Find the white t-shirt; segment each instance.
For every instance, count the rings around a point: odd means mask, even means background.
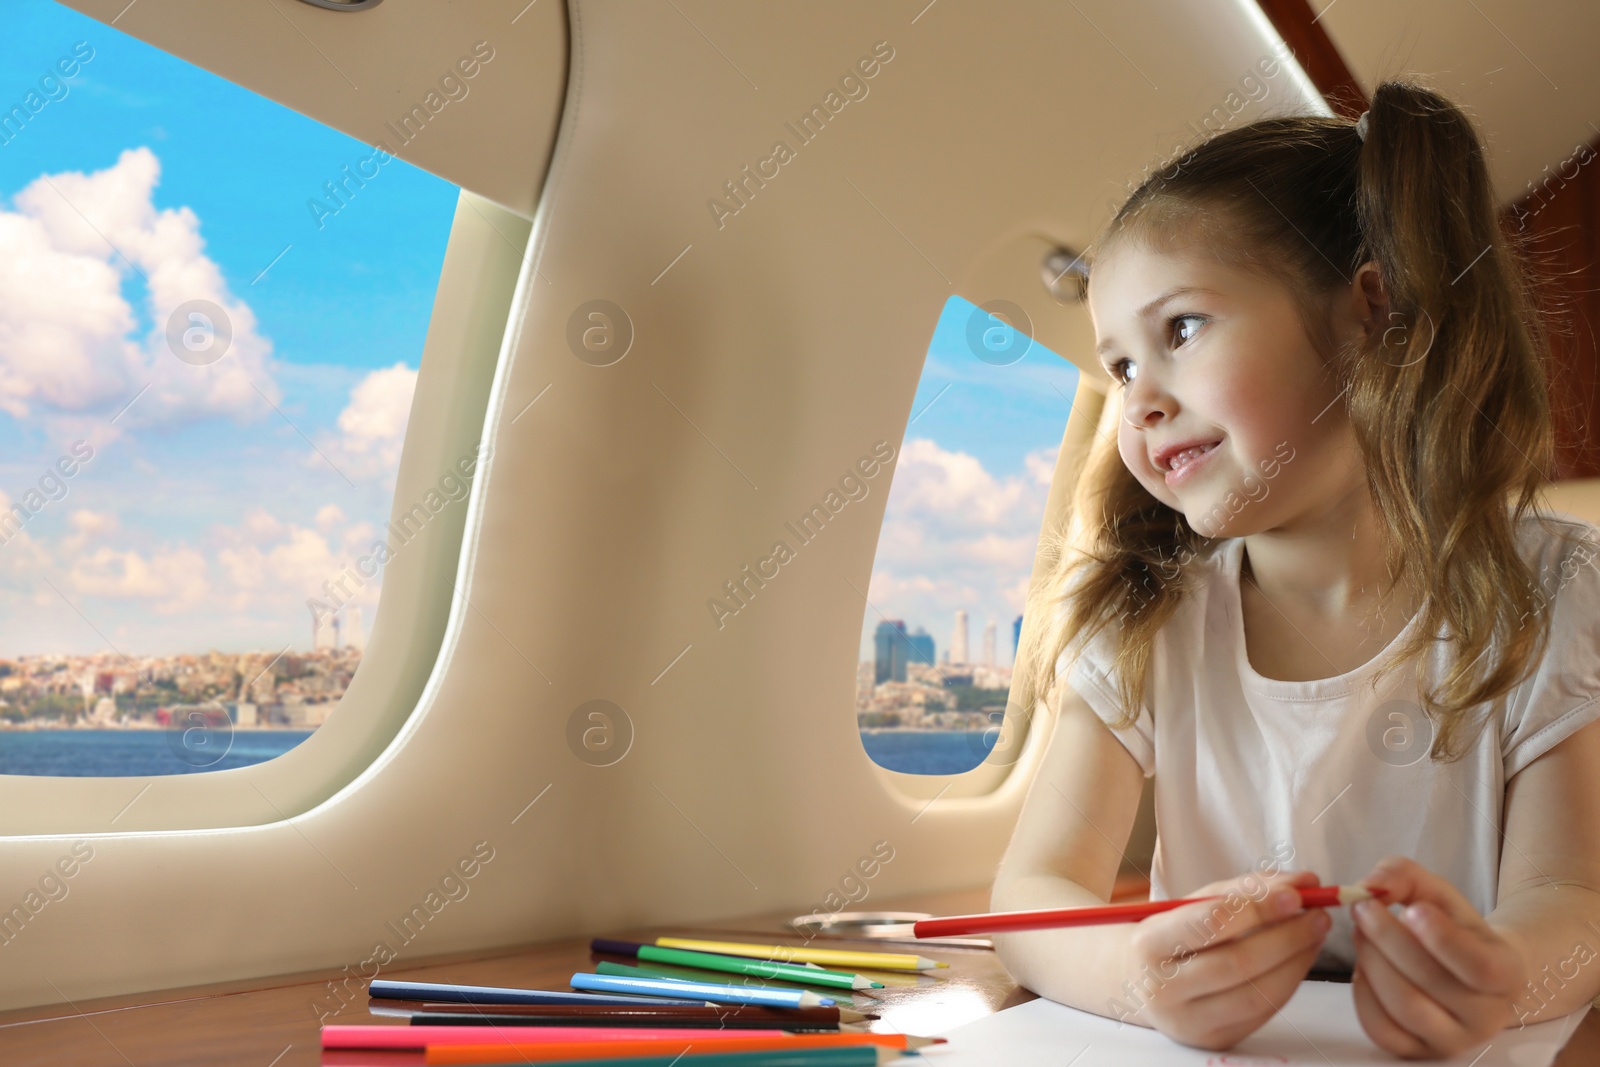
[[[1190,560],[1197,582],[1156,637],[1145,704],[1133,727],[1113,732],[1155,784],[1156,841],[1150,898],[1167,899],[1187,895],[1210,882],[1276,867],[1314,870],[1324,884],[1356,882],[1387,854],[1405,854],[1450,881],[1482,915],[1496,906],[1502,811],[1506,782],[1525,766],[1600,715],[1600,571],[1593,559],[1600,548],[1600,526],[1545,512],[1571,540],[1547,534],[1532,517],[1524,517],[1517,535],[1543,594],[1554,606],[1549,645],[1534,674],[1493,705],[1493,712],[1458,762],[1436,763],[1427,756],[1433,728],[1417,702],[1416,664],[1394,670],[1373,690],[1368,678],[1420,625],[1418,614],[1378,657],[1344,675],[1312,681],[1279,681],[1257,674],[1246,656],[1239,592],[1243,539],[1225,539],[1210,557]],[[1118,715],[1120,700],[1112,670],[1116,625],[1098,633],[1073,663],[1074,641],[1060,663],[1072,662],[1068,683],[1107,724]],[[1314,967],[1349,972],[1355,960],[1349,908],[1331,908],[1333,924]],[[1441,640],[1423,661],[1438,680],[1452,652]]]

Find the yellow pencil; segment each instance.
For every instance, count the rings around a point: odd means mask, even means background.
[[[821,965],[879,970],[924,971],[947,967],[948,964],[913,954],[839,950],[781,945],[766,945],[666,937],[658,937],[655,943],[659,946],[787,962],[813,962]]]

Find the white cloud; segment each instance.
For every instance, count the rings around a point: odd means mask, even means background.
[[[210,594],[207,563],[202,554],[187,546],[146,556],[136,551],[121,551],[102,546],[73,561],[70,573],[70,587],[79,594],[120,599],[135,599],[148,602],[154,611],[165,614],[192,609],[206,603]]]
[[[1053,481],[1059,448],[1054,446],[1036,449],[1024,455],[1024,463],[1035,484],[1042,486],[1047,490]]]
[[[69,523],[73,531],[61,541],[61,548],[67,555],[76,555],[82,551],[89,541],[116,532],[120,527],[120,522],[116,515],[85,509],[79,509],[70,514]]]
[[[968,586],[943,576],[931,576],[919,573],[901,574],[885,569],[874,569],[869,586],[868,597],[874,605],[892,615],[883,605],[898,603],[910,598],[925,598],[937,600],[949,600],[959,603],[972,597],[975,591]]]
[[[1023,613],[1031,580],[1031,564],[1029,570],[1024,572],[1009,586],[1004,589],[1002,593],[1005,603],[1012,613],[1011,618]]]
[[[997,533],[987,533],[965,542],[964,551],[967,558],[975,562],[986,563],[1007,571],[1027,571],[1031,569],[1037,541],[1036,535],[1028,534],[1007,537]]]
[[[327,598],[324,584],[351,573],[350,564],[367,552],[375,536],[375,528],[369,522],[348,523],[337,506],[329,503],[316,511],[316,529],[279,521],[258,508],[239,527],[218,527],[212,532],[221,544],[216,553],[217,563],[228,580],[227,603],[232,611],[281,614],[302,611],[309,597]],[[352,580],[346,580],[347,599],[354,603],[376,604],[379,581],[367,579],[361,588]]]
[[[217,559],[231,581],[230,606],[237,611],[246,611],[264,599],[274,599],[273,594],[289,592],[292,603],[300,602],[317,591],[319,583],[334,575],[344,561],[335,559],[334,550],[325,537],[313,530],[291,525],[286,528],[283,539],[266,547],[250,544],[219,550]]]
[[[1022,473],[997,478],[974,455],[944,448],[930,438],[906,441],[895,471],[868,594],[872,604],[864,618],[869,635],[879,619],[878,611],[934,633],[939,651],[946,650],[956,608],[969,611],[971,652],[978,655],[983,625],[993,616],[1000,632],[1000,661],[1010,662],[1010,621],[1022,611],[1058,447],[1047,445],[1024,454]]]
[[[248,511],[234,524],[215,524],[198,543],[165,543],[153,548],[142,543],[144,531],[109,512],[78,508],[65,518],[69,532],[57,538],[36,541],[25,528],[0,546],[0,603],[27,604],[76,617],[74,607],[114,633],[113,620],[131,620],[135,634],[151,630],[153,615],[171,618],[200,642],[226,615],[230,622],[249,617],[274,630],[291,620],[291,632],[300,635],[308,597],[330,599],[327,583],[345,583],[337,599],[375,610],[382,574],[356,582],[353,564],[370,549],[380,532],[371,521],[348,522],[338,505],[326,504],[316,510],[312,526],[282,520],[259,506]],[[69,603],[39,577],[50,575]]]
[[[905,443],[897,464],[889,508],[905,514],[922,514],[952,525],[991,527],[1005,519],[1027,497],[1027,488],[1020,479],[997,480],[986,470],[978,459],[964,452],[946,450],[930,439],[913,439]]]
[[[30,586],[36,583],[36,575],[50,563],[51,557],[47,547],[32,536],[24,525],[19,525],[14,513],[9,513],[13,502],[9,495],[0,490],[0,590],[7,586]]]
[[[282,537],[285,529],[284,524],[264,508],[256,506],[246,513],[243,523],[237,528],[239,535],[250,544],[264,544]]]
[[[368,477],[397,471],[418,374],[400,361],[392,366],[369,372],[351,391],[350,400],[338,417],[339,436],[326,435],[319,446],[337,467],[349,475]],[[323,458],[314,453],[307,458],[307,464],[320,464]]]
[[[188,208],[156,210],[152,198],[162,168],[154,152],[142,147],[124,151],[113,166],[92,173],[68,172],[40,176],[14,196],[15,211],[0,210],[0,242],[8,251],[0,260],[0,410],[20,419],[31,414],[113,413],[134,401],[118,419],[120,429],[226,416],[239,421],[269,412],[281,395],[270,371],[270,344],[258,334],[253,310],[230,294],[218,266],[205,254],[199,218]],[[167,340],[168,321],[180,306],[197,299],[219,306],[232,340],[222,358],[200,367],[177,358]],[[138,318],[122,291],[128,281],[144,282],[148,330],[137,338]]]

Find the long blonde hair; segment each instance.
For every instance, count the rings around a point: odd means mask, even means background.
[[[1278,276],[1292,293],[1307,333],[1347,387],[1342,395],[1386,532],[1384,556],[1397,591],[1408,573],[1421,576],[1421,624],[1377,675],[1425,656],[1443,628],[1456,653],[1451,671],[1417,698],[1435,725],[1432,758],[1454,760],[1471,709],[1505,695],[1535,669],[1548,640],[1549,620],[1517,543],[1516,528],[1550,479],[1555,447],[1544,368],[1549,348],[1527,247],[1506,237],[1499,224],[1479,138],[1465,113],[1431,89],[1387,80],[1374,93],[1364,142],[1348,120],[1315,116],[1273,117],[1220,133],[1165,162],[1125,201],[1090,256],[1104,255],[1113,241],[1135,239],[1157,248],[1200,236],[1225,263]],[[1113,441],[1092,449],[1070,508],[1084,532],[1084,551],[1073,549],[1068,526],[1046,531],[1039,548],[1045,565],[1025,611],[1034,620],[1018,658],[1012,703],[1030,710],[1057,685],[1057,663],[1070,644],[1119,623],[1115,667],[1123,707],[1114,726],[1130,726],[1144,702],[1153,641],[1191,587],[1190,559],[1212,557],[1223,541],[1197,534],[1182,514],[1154,498],[1122,463]],[[1356,267],[1375,261],[1396,323],[1367,343],[1333,351],[1325,325],[1330,296],[1348,288]]]

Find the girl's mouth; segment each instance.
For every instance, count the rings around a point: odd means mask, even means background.
[[[1170,487],[1178,486],[1193,477],[1197,470],[1207,465],[1207,461],[1221,443],[1220,441],[1204,447],[1203,450],[1189,450],[1176,457],[1179,463],[1176,467],[1165,472],[1164,476],[1166,484]]]

